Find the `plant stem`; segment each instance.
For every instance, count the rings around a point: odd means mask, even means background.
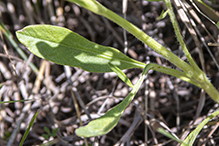
[[[176,34],[182,48],[190,64],[190,65],[178,57],[166,48],[149,36],[141,30],[134,25],[129,22],[113,12],[105,7],[95,0],[67,0],[73,2],[99,15],[101,15],[109,19],[119,25],[123,28],[129,32],[141,41],[147,45],[161,55],[179,68],[184,71],[186,76],[194,81],[198,84],[200,84],[203,89],[210,95],[212,99],[219,103],[219,93],[217,90],[211,83],[207,78],[205,74],[197,65],[194,61],[189,52],[187,49],[179,30],[177,22],[174,15],[170,1],[171,0],[165,0],[166,4],[170,11],[168,12],[170,16]]]
[[[180,31],[178,24],[176,20],[170,0],[164,0],[166,4],[168,11],[169,9],[168,13],[170,17],[175,33],[180,44],[187,58],[193,69],[192,73],[191,71],[192,77],[195,81],[200,84],[205,91],[210,95],[212,99],[219,103],[219,93],[215,87],[214,87],[206,76],[204,72],[200,69],[191,56],[191,55],[188,50],[183,39],[181,34]]]
[[[178,24],[176,20],[175,15],[173,11],[173,10],[170,0],[164,0],[166,4],[168,11],[169,9],[168,13],[170,17],[170,19],[172,23],[176,36],[178,40],[183,51],[192,67],[195,71],[196,71],[200,70],[196,63],[194,61],[188,50],[184,41],[180,32],[180,30]]]
[[[205,76],[205,78],[204,82],[200,83],[202,87],[208,94],[215,102],[219,103],[219,93],[217,89],[213,86],[209,79]]]
[[[123,28],[129,32],[141,41],[147,45],[165,58],[182,70],[186,73],[188,77],[192,77],[190,73],[194,70],[193,69],[189,64],[185,62],[181,59],[166,48],[149,36],[137,27],[131,23],[121,17],[115,13],[105,7],[96,1],[94,0],[88,0],[90,1],[84,0],[67,0],[76,3],[85,8],[99,15],[101,15],[105,17],[119,25]]]

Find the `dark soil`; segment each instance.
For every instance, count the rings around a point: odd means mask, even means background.
[[[84,139],[75,135],[75,129],[80,126],[75,107],[78,103],[82,122],[85,126],[91,119],[86,115],[88,114],[94,119],[98,117],[122,101],[128,94],[131,90],[128,86],[117,77],[115,73],[90,73],[79,68],[73,67],[65,67],[39,58],[31,54],[17,39],[14,32],[28,25],[39,24],[49,24],[61,26],[69,29],[81,35],[90,40],[99,44],[116,48],[130,57],[139,61],[156,63],[161,65],[170,67],[175,69],[175,66],[131,35],[127,32],[128,51],[124,53],[124,42],[123,29],[107,19],[92,13],[78,6],[63,0],[0,0],[0,20],[12,34],[13,38],[28,58],[24,60],[16,50],[12,43],[3,35],[0,40],[0,101],[8,101],[30,99],[35,99],[31,102],[27,102],[5,103],[0,105],[0,146],[18,146],[34,114],[38,111],[40,111],[23,145],[25,146],[36,145],[50,145],[59,146],[84,145]],[[210,114],[218,109],[218,105],[204,92],[205,99],[201,100],[202,91],[198,87],[174,77],[155,71],[151,71],[132,102],[124,112],[118,124],[112,131],[105,135],[87,139],[88,143],[92,145],[108,146],[115,145],[142,145],[161,145],[174,146],[178,144],[174,141],[156,131],[162,123],[173,133],[182,140],[186,137],[186,132],[190,132]],[[128,0],[127,19],[163,45],[171,50],[182,59],[186,61],[184,54],[178,43],[168,16],[160,20],[158,18],[162,11],[166,9],[164,2],[151,2],[135,0]],[[205,126],[199,134],[194,145],[217,145],[219,142],[218,118],[214,118],[211,123]],[[217,66],[202,43],[206,73],[214,86],[218,89],[219,85],[219,74]],[[183,35],[187,46],[197,64],[201,67],[200,60],[197,47],[194,42],[190,33],[176,11],[175,12]],[[122,0],[110,0],[106,1],[100,0],[102,4],[111,10],[122,16]],[[215,40],[218,40],[218,30],[214,25],[201,15],[197,13],[201,20]],[[139,79],[142,69],[130,69],[124,71],[133,84]],[[210,42],[214,42],[198,22],[197,27],[206,43]],[[47,127],[50,130],[59,128],[55,136],[49,136],[47,140],[43,134],[47,134],[43,127]],[[217,62],[219,62],[219,47],[209,47]],[[30,67],[30,63],[34,64],[39,70],[38,74]],[[214,9],[219,11],[219,3],[215,3]],[[88,112],[87,114],[81,104],[84,104]],[[199,103],[203,103],[203,108],[198,108]],[[75,96],[77,103],[73,101]],[[5,49],[2,47],[6,45]]]

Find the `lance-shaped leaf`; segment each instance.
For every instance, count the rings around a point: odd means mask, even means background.
[[[20,42],[24,44],[32,53],[41,58],[63,65],[67,65],[81,68],[84,70],[91,72],[110,72],[112,71],[108,65],[109,62],[117,67],[122,70],[132,68],[144,68],[145,64],[134,60],[128,57],[116,49],[99,45],[88,40],[78,34],[71,31],[65,28],[56,26],[48,25],[30,25],[16,32],[16,34]]]
[[[23,144],[28,135],[29,132],[33,125],[35,120],[37,117],[39,113],[39,111],[37,111],[37,113],[33,116],[27,129],[24,134],[20,143],[19,146],[23,146]]]
[[[219,111],[218,110],[216,111],[210,115],[199,124],[196,128],[196,129],[191,132],[186,138],[181,145],[182,146],[187,146],[184,144],[187,144],[191,146],[193,145],[199,133],[208,122],[216,116],[217,116],[219,115]]]
[[[166,131],[164,131],[166,130],[162,128],[158,128],[157,131],[166,136],[167,137],[168,137],[173,140],[179,143],[184,144],[183,146],[191,146],[182,142],[184,141],[182,141],[173,135],[173,134]]]
[[[119,104],[107,112],[106,113],[106,114],[99,118],[90,122],[89,124],[83,127],[76,129],[76,133],[78,136],[85,137],[93,137],[103,135],[107,133],[113,129],[117,124],[122,114],[125,109],[130,103],[131,102],[138,91],[148,71],[153,68],[153,65],[147,64],[149,65],[146,65],[142,74],[140,78],[136,84],[134,86],[132,90],[126,98]]]
[[[166,17],[168,13],[169,9],[168,9],[165,11],[163,10],[160,15],[157,19],[160,20]]]

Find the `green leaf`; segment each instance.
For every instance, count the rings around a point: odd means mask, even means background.
[[[21,30],[17,31],[16,34],[20,42],[24,44],[29,50],[31,52],[37,56],[44,59],[49,60],[58,64],[71,66],[78,67],[90,72],[108,72],[112,71],[108,65],[109,62],[122,70],[132,68],[144,68],[145,64],[134,60],[128,57],[116,49],[111,47],[107,47],[91,42],[83,37],[65,28],[56,26],[48,25],[32,25],[26,27]]]
[[[117,74],[120,79],[126,83],[129,87],[133,88],[133,85],[129,79],[120,69],[109,62],[109,64],[108,64],[111,69]]]
[[[34,122],[37,117],[37,116],[39,113],[39,111],[37,111],[37,113],[33,116],[27,129],[24,134],[20,143],[19,146],[23,146],[24,141],[26,138],[30,130],[33,125]]]
[[[7,130],[8,131],[5,131],[4,135],[3,140],[8,140],[8,139],[11,135],[12,133],[11,132]]]
[[[190,75],[189,73],[194,70],[189,64],[185,62],[166,48],[156,41],[151,37],[134,25],[120,16],[108,9],[95,0],[66,0],[72,2],[79,5],[84,8],[93,12],[97,14],[105,17],[114,22],[123,28],[131,34],[141,41],[168,60],[175,65],[180,69],[186,72],[186,74]]]
[[[24,100],[20,100],[8,101],[1,101],[0,104],[9,103],[22,102],[29,101],[33,101],[33,99],[28,99]]]
[[[159,132],[164,135],[172,139],[177,142],[182,144],[184,142],[182,141],[179,139],[178,139],[170,133],[166,131],[162,128],[158,128],[158,132]],[[184,146],[188,146],[190,145],[184,144]]]
[[[113,129],[117,124],[122,114],[125,109],[130,103],[136,94],[140,87],[144,79],[146,74],[151,68],[151,66],[146,65],[146,66],[138,82],[134,85],[133,89],[125,99],[119,104],[107,112],[106,111],[105,115],[97,119],[92,121],[87,125],[79,128],[75,131],[78,136],[85,137],[93,137],[103,135],[107,133]]]
[[[182,146],[186,146],[185,144],[191,145],[192,146],[194,144],[196,137],[197,139],[198,134],[209,121],[216,116],[219,115],[219,110],[217,111],[216,111],[210,115],[198,125],[196,129],[191,132],[186,138],[181,145]]]
[[[157,19],[160,20],[164,18],[165,18],[168,13],[169,9],[168,8],[165,12],[163,9],[160,15]]]
[[[49,139],[50,136],[47,134],[42,134],[42,137],[46,139],[46,140]]]
[[[53,137],[56,136],[58,129],[59,128],[54,128],[56,129],[52,129],[52,133],[49,135]]]
[[[48,127],[44,127],[44,131],[49,135],[50,135],[50,131]]]

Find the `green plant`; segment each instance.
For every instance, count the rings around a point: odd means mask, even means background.
[[[166,11],[169,15],[178,40],[185,54],[189,63],[186,62],[181,59],[131,23],[119,16],[94,0],[69,0],[97,14],[104,16],[122,27],[165,58],[181,70],[174,69],[151,63],[147,65],[141,62],[133,60],[117,50],[111,47],[105,47],[89,41],[81,36],[67,29],[61,27],[48,25],[34,25],[28,26],[21,30],[16,32],[16,34],[20,42],[24,44],[32,53],[41,58],[49,60],[58,64],[79,67],[90,72],[109,72],[113,71],[128,85],[133,89],[126,98],[119,104],[110,110],[103,116],[98,119],[91,121],[87,126],[76,129],[76,135],[84,137],[91,137],[105,134],[115,127],[124,110],[130,103],[138,91],[142,83],[147,72],[151,69],[165,73],[179,78],[205,90],[215,102],[219,103],[219,93],[215,87],[211,83],[203,72],[194,61],[186,47],[178,27],[177,23],[170,0],[165,0],[167,11]],[[121,70],[131,68],[144,68],[143,72],[138,82],[133,86],[125,74]],[[188,139],[196,137],[203,125],[196,128],[181,145],[192,145],[194,141],[189,141]],[[209,117],[210,119],[219,114],[217,111]]]
[[[20,146],[22,146],[25,140],[26,139],[29,132],[34,123],[35,119],[36,119],[38,114],[39,114],[39,111],[36,112],[36,113],[32,118],[27,129],[24,134],[19,145]]]
[[[52,129],[52,132],[50,131],[48,127],[44,127],[44,131],[48,134],[42,134],[43,137],[48,140],[50,137],[55,137],[57,133],[58,129],[59,128]]]

